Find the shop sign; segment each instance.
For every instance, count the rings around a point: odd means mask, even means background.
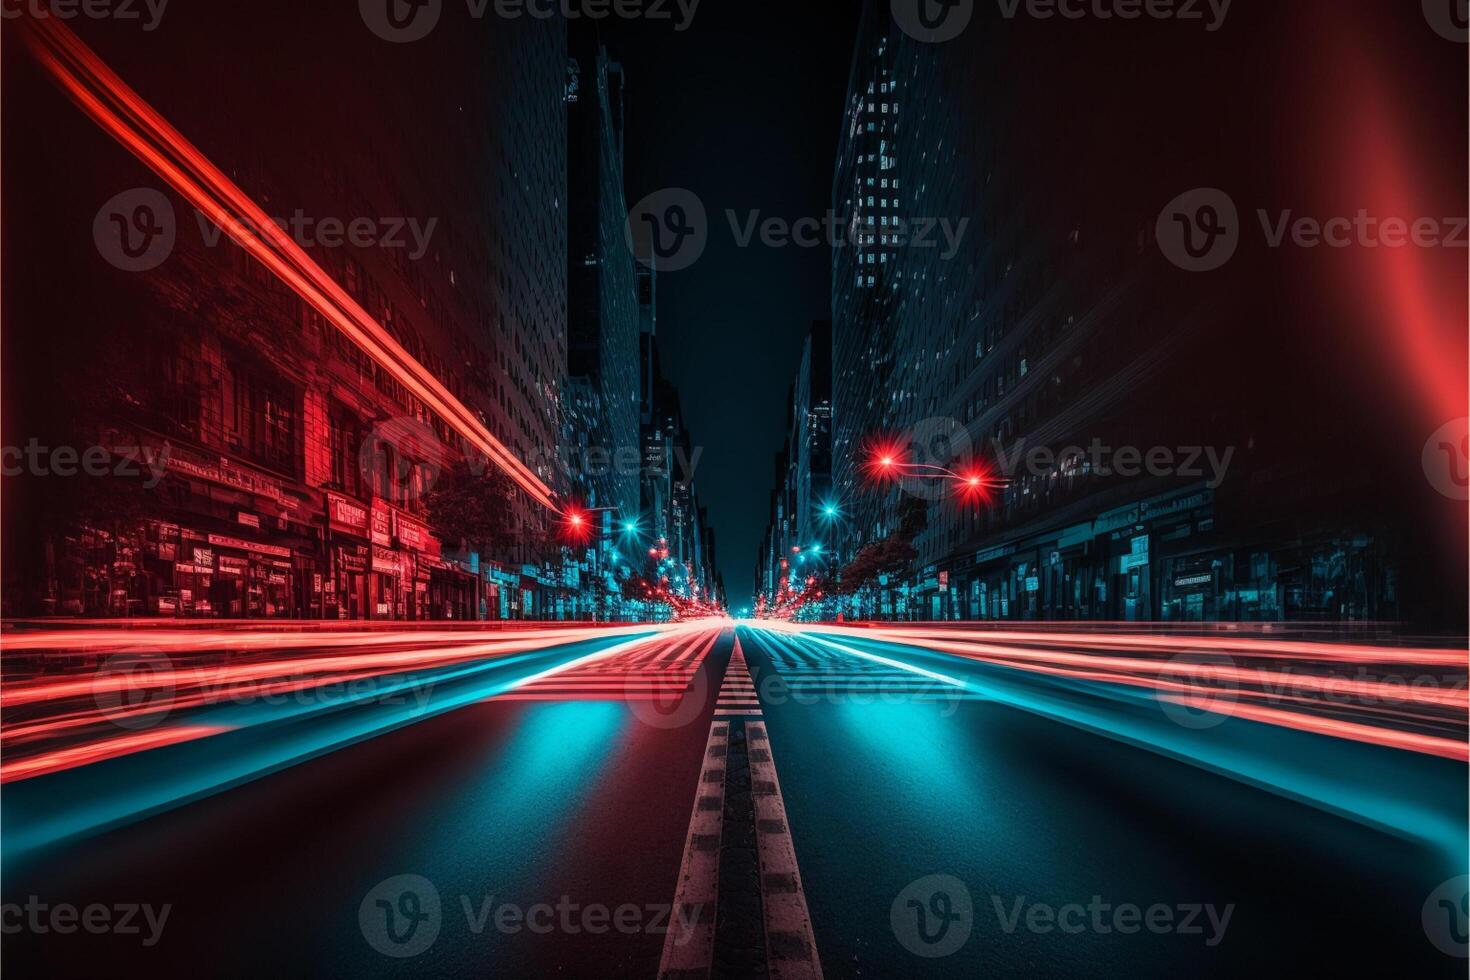
[[[192,550],[192,558],[193,564],[210,567],[214,565],[215,556],[213,551],[206,548],[194,547]]]
[[[1181,576],[1174,579],[1174,587],[1183,589],[1210,585],[1213,581],[1213,573],[1206,572]]]
[[[400,573],[400,566],[398,553],[390,548],[374,545],[372,552],[372,565],[373,571],[385,574],[396,575]]]
[[[249,568],[249,560],[221,555],[219,559],[219,570],[221,574],[237,576],[243,576]]]
[[[365,572],[368,567],[368,556],[365,548],[343,548],[340,554],[340,564],[342,569],[348,572]]]
[[[369,509],[357,501],[343,495],[328,491],[327,495],[329,523],[335,528],[364,537],[368,537],[369,519]]]
[[[207,536],[208,543],[215,546],[290,559],[292,555],[291,549],[272,545],[260,544],[228,536],[213,534]]]
[[[395,511],[394,516],[394,529],[399,544],[416,552],[438,555],[439,549],[438,542],[426,525]]]
[[[247,512],[242,511],[237,513],[237,521],[241,524],[258,530],[261,526],[261,518],[257,515]]]
[[[1004,545],[978,552],[975,556],[975,564],[982,565],[999,558],[1005,557],[1015,553],[1018,548],[1014,545]]]
[[[388,506],[374,499],[370,513],[371,529],[370,537],[374,545],[381,546],[392,545],[392,515]]]
[[[1099,535],[1132,525],[1138,525],[1164,516],[1205,506],[1213,501],[1214,495],[1209,490],[1172,498],[1156,498],[1123,508],[1119,508],[1101,515],[1094,523],[1094,534]]]
[[[166,457],[168,470],[189,477],[225,486],[270,499],[285,506],[294,507],[296,502],[288,498],[279,482],[264,476],[239,467],[227,458],[221,457],[213,460],[201,458],[175,446],[169,446]]]

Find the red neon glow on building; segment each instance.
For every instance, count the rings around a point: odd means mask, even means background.
[[[36,57],[82,110],[318,312],[474,447],[485,455],[533,499],[552,510],[560,510],[552,491],[481,423],[477,416],[411,355],[251,199],[55,17],[26,15],[18,21]]]

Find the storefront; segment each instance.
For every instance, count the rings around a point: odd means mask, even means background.
[[[213,533],[206,534],[202,543],[190,532],[185,532],[184,545],[196,570],[214,569],[213,581],[207,591],[209,605],[215,615],[230,618],[301,618],[303,614],[297,582],[297,572],[291,549]],[[196,611],[200,592],[196,589]]]
[[[484,579],[486,618],[492,620],[506,620],[519,618],[521,590],[519,573],[494,562],[482,565],[482,574]]]
[[[419,561],[429,567],[428,600],[429,618],[436,620],[466,621],[478,618],[479,600],[477,588],[479,580],[477,574],[462,567],[457,562],[420,556]]]
[[[320,587],[313,581],[313,591],[319,601],[322,617],[328,619],[368,619],[369,606],[371,551],[370,511],[367,505],[353,498],[329,491],[326,495],[328,542],[328,570],[320,576]]]

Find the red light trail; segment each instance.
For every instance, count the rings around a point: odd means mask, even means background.
[[[1465,686],[1465,651],[1280,640],[1265,637],[1149,636],[1095,632],[989,630],[940,624],[901,626],[869,624],[858,628],[762,621],[766,629],[894,643],[1022,671],[1151,689],[1163,701],[1272,725],[1470,762],[1470,745],[1463,736],[1452,738],[1417,730],[1426,727],[1463,733],[1470,715],[1470,695]],[[1401,671],[1412,666],[1432,673],[1433,685],[1404,684]],[[1325,672],[1347,665],[1382,676],[1345,678]],[[1272,663],[1271,667],[1237,665],[1229,656]],[[1244,702],[1287,702],[1303,710]],[[1351,720],[1337,716],[1346,713],[1358,716]]]
[[[296,243],[261,208],[134,91],[55,17],[26,14],[18,21],[35,56],[79,107],[104,129],[357,345],[364,353],[446,421],[466,441],[489,458],[535,501],[554,511],[560,510],[553,493],[539,477],[492,435],[476,415],[416,360]]]
[[[7,679],[0,704],[5,709],[0,734],[6,758],[0,766],[0,783],[33,777],[235,730],[241,723],[212,723],[207,714],[174,721],[175,713],[252,703],[268,706],[290,700],[283,696],[326,689],[363,690],[368,698],[396,691],[412,672],[491,663],[519,655],[546,653],[580,642],[622,639],[590,654],[515,681],[494,698],[512,698],[516,690],[541,684],[572,670],[607,661],[613,671],[664,662],[681,671],[702,661],[724,621],[672,625],[525,629],[486,642],[478,632],[392,630],[281,633],[216,630],[123,630],[7,631],[4,654]],[[139,669],[89,672],[79,676],[25,676],[26,668],[38,660],[53,661],[63,651],[140,655]],[[242,659],[191,665],[187,660],[227,654]],[[283,658],[259,659],[286,646],[299,647]],[[319,704],[328,708],[351,701],[323,696]],[[147,730],[118,735],[119,728],[148,726]],[[271,721],[276,713],[267,710],[259,721]],[[636,691],[628,685],[625,701]]]

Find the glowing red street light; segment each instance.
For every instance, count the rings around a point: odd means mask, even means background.
[[[562,513],[562,536],[568,543],[577,544],[586,543],[591,537],[593,528],[587,511],[577,506],[569,506]]]

